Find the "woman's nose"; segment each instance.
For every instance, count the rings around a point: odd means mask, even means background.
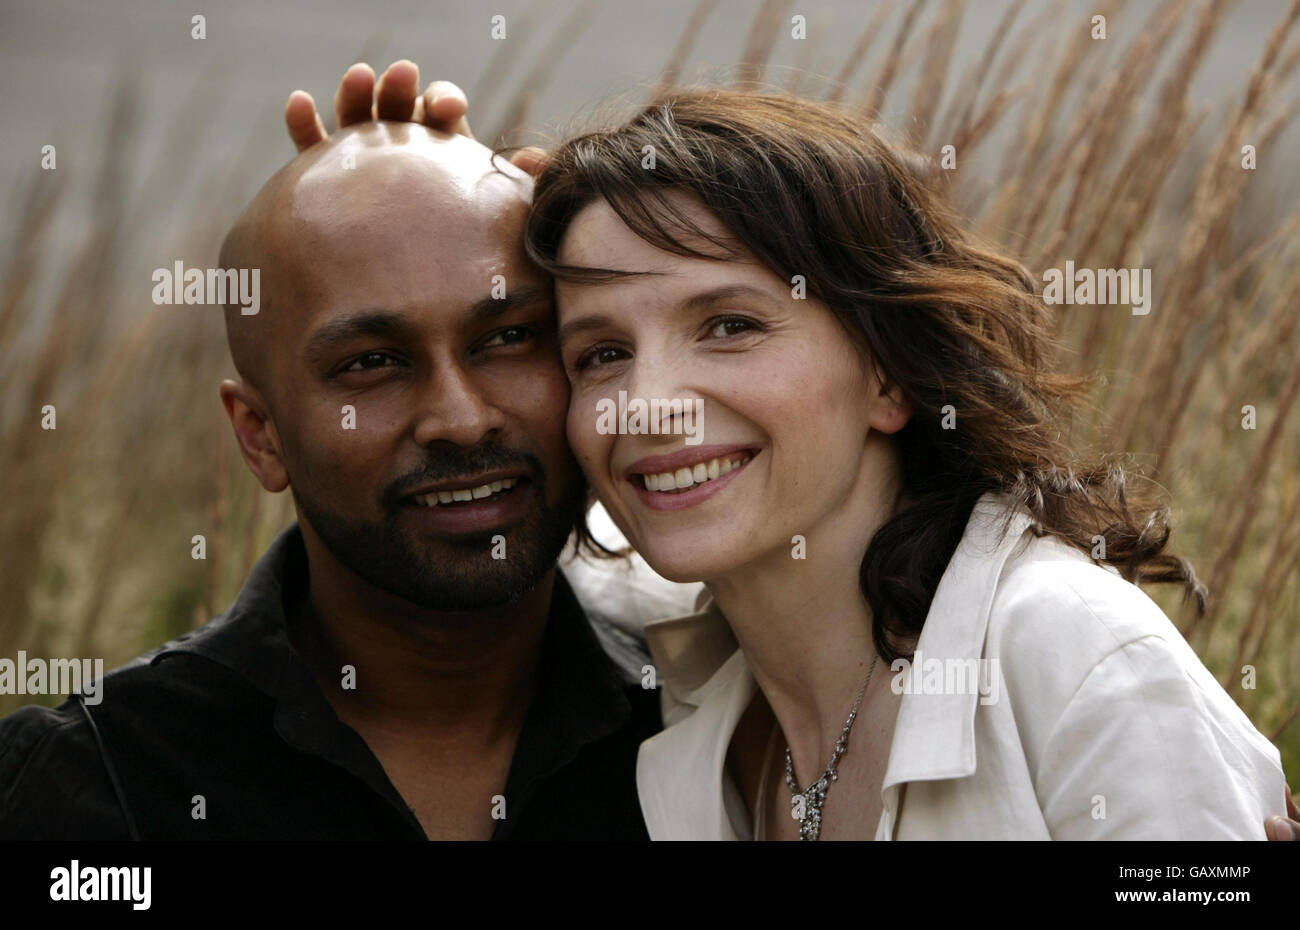
[[[637,399],[647,404],[649,409],[659,411],[660,423],[651,425],[653,430],[666,435],[681,431],[676,421],[699,394],[684,389],[682,362],[668,357],[666,352],[657,349],[649,352],[643,351],[635,356],[625,386],[628,404]]]

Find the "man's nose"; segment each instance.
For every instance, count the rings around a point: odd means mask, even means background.
[[[415,439],[421,446],[442,440],[466,447],[475,445],[490,433],[505,426],[505,414],[490,399],[484,396],[480,387],[463,367],[457,364],[436,366],[421,399],[421,409],[415,427]]]

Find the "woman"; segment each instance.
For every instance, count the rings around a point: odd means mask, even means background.
[[[704,580],[713,602],[699,614],[646,628],[667,691],[668,729],[642,746],[637,780],[652,838],[1262,838],[1261,819],[1282,811],[1284,787],[1277,751],[1247,720],[1136,581],[1174,582],[1203,598],[1190,566],[1166,551],[1167,518],[1126,487],[1122,468],[1077,461],[1061,439],[1078,386],[1046,370],[1047,312],[1024,268],[979,247],[950,219],[904,155],[865,121],[830,106],[788,97],[707,90],[673,93],[612,130],[579,136],[558,148],[538,178],[527,242],[533,258],[555,274],[561,349],[572,386],[568,439],[608,513],[652,568],[674,581]],[[614,435],[595,429],[597,403],[625,392],[630,398],[703,398],[704,444],[690,447],[673,435]]]
[[[1023,268],[972,243],[918,176],[917,160],[884,141],[871,125],[830,106],[788,97],[707,90],[669,95],[612,130],[577,137],[555,151],[538,177],[527,243],[531,256],[555,274],[561,349],[573,390],[567,429],[572,447],[614,523],[655,570],[674,581],[704,581],[710,597],[699,613],[646,627],[664,689],[666,731],[642,745],[637,782],[653,839],[1261,838],[1264,817],[1283,813],[1284,787],[1278,753],[1228,697],[1137,582],[1176,582],[1198,600],[1205,595],[1188,565],[1166,551],[1167,517],[1126,487],[1122,468],[1078,461],[1062,439],[1079,386],[1046,370],[1046,312]],[[649,430],[609,432],[601,414],[614,399],[703,401],[703,443],[686,444],[676,414]]]

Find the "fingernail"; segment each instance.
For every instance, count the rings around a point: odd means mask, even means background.
[[[1283,841],[1295,841],[1295,834],[1289,822],[1283,818],[1279,817],[1275,817],[1272,821],[1273,828],[1277,839]]]

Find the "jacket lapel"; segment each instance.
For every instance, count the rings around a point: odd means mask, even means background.
[[[1033,520],[1023,509],[1009,510],[1005,498],[986,493],[975,505],[962,538],[938,586],[915,650],[916,667],[896,661],[891,669],[902,677],[903,693],[882,790],[885,806],[877,839],[892,838],[902,784],[911,781],[962,778],[976,771],[975,717],[979,696],[976,688],[954,689],[954,693],[928,693],[925,683],[927,668],[947,667],[950,662],[977,669],[982,658],[992,603],[1005,562],[1015,553]]]

